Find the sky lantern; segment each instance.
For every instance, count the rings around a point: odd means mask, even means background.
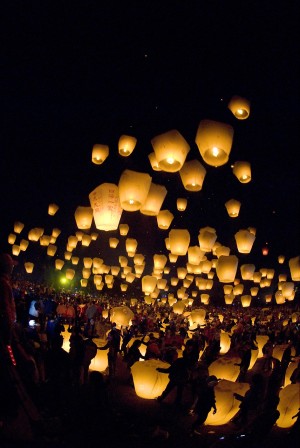
[[[219,246],[215,249],[215,254],[217,257],[218,258],[222,255],[228,256],[229,254],[230,256],[230,248],[226,246],[221,245]]]
[[[202,120],[199,125],[195,140],[203,160],[209,165],[216,167],[226,164],[228,161],[231,150],[234,131],[230,125],[212,120]]]
[[[55,262],[55,267],[57,270],[61,270],[64,265],[64,260],[58,259],[56,259]]]
[[[250,307],[251,303],[252,297],[251,295],[246,294],[241,296],[241,301],[242,307]]]
[[[160,269],[164,269],[167,262],[167,258],[166,255],[162,254],[154,254],[153,257],[154,267]]]
[[[256,237],[250,232],[246,229],[241,229],[235,234],[235,238],[238,251],[241,253],[250,253],[254,242]]]
[[[145,215],[152,216],[157,216],[160,210],[167,193],[167,189],[162,185],[151,183],[149,191],[145,201],[140,209],[140,212]]]
[[[285,256],[283,255],[279,255],[278,258],[278,262],[279,264],[283,264],[285,260]]]
[[[108,367],[108,359],[107,352],[108,354],[108,349],[104,349],[106,350],[97,350],[97,354],[96,355],[92,360],[89,367],[89,370],[94,371],[105,372],[105,371]],[[98,345],[96,346],[101,347],[105,345],[106,341],[102,340],[98,338],[93,339],[93,341]]]
[[[183,301],[184,300],[178,300],[177,302],[173,304],[173,311],[175,314],[179,314],[179,315],[183,313],[184,310],[186,305],[185,304]]]
[[[229,333],[222,330],[221,329],[220,338],[220,354],[222,355],[226,354],[229,350],[231,346],[231,338]]]
[[[201,228],[199,233],[198,238],[200,249],[204,252],[210,252],[215,243],[217,239],[217,235],[215,229],[208,227],[204,227],[206,228]]]
[[[157,216],[157,223],[159,228],[165,230],[169,228],[174,218],[174,215],[168,210],[160,210]]]
[[[74,278],[75,274],[75,270],[73,269],[66,269],[66,274],[65,272],[66,279],[71,280]]]
[[[234,255],[230,255],[228,256],[220,256],[217,263],[216,268],[216,273],[220,282],[225,283],[230,283],[234,281],[236,275],[238,264],[238,258]]]
[[[52,244],[49,244],[47,248],[47,255],[49,256],[53,256],[55,255],[57,250],[57,246]]]
[[[89,195],[90,204],[93,210],[93,214],[95,225],[98,230],[110,231],[118,228],[119,223],[122,213],[122,209],[120,204],[119,195],[119,190],[117,185],[110,183],[103,183],[93,190]]]
[[[59,206],[57,204],[53,203],[51,203],[50,205],[49,203],[48,209],[48,213],[50,216],[54,216],[57,212],[59,210]]]
[[[24,239],[23,238],[20,242],[20,250],[22,251],[26,251],[28,247],[29,243],[29,241]]]
[[[61,230],[57,228],[53,228],[52,233],[52,237],[53,235],[56,239],[61,233]]]
[[[10,233],[8,237],[8,243],[12,245],[15,243],[16,239],[16,235],[14,233]]]
[[[133,151],[135,148],[137,141],[137,139],[135,137],[127,135],[121,135],[118,142],[118,151],[120,155],[124,157],[128,157]]]
[[[169,233],[170,249],[171,253],[181,256],[186,255],[187,253],[190,242],[190,234],[188,230],[186,229],[172,229]]]
[[[251,180],[251,166],[249,162],[245,161],[236,161],[233,166],[233,173],[241,183],[249,183]]]
[[[93,215],[93,211],[92,207],[78,206],[75,211],[74,215],[77,227],[83,230],[90,229],[91,225],[92,225]]]
[[[132,238],[127,238],[125,242],[126,250],[129,257],[132,253],[134,255],[136,251],[138,243],[136,239]]]
[[[240,266],[240,268],[241,276],[243,280],[253,280],[253,275],[255,271],[255,265],[253,264],[244,264]]]
[[[156,287],[157,283],[157,278],[153,276],[147,275],[146,275],[142,277],[142,291],[146,294],[148,295],[152,293]]]
[[[18,234],[20,234],[22,231],[24,227],[24,224],[22,222],[18,221],[17,220],[14,224],[14,232]]]
[[[24,265],[25,269],[27,273],[32,273],[34,268],[34,263],[30,262],[25,262]]]
[[[90,244],[92,240],[91,235],[87,234],[84,234],[82,238],[82,246],[88,247]]]
[[[134,313],[133,312],[129,307],[125,306],[120,306],[118,307],[114,307],[111,309],[110,316],[110,320],[111,322],[115,322],[118,327],[128,327],[131,321],[134,317]]]
[[[166,387],[169,381],[168,375],[157,371],[158,367],[162,368],[166,368],[171,365],[160,360],[152,359],[143,361],[138,361],[131,366],[131,371],[133,379],[135,392],[139,397],[146,399],[154,399],[162,394]]]
[[[95,144],[92,149],[92,162],[97,165],[99,165],[103,163],[107,158],[109,154],[109,147],[106,145],[99,144]]]
[[[235,365],[241,362],[241,358],[237,356],[227,355],[222,355],[215,360],[210,364],[208,368],[209,372],[209,375],[214,375],[219,378],[230,381],[236,381],[238,377],[240,372],[240,367]]]
[[[192,325],[195,329],[197,326],[198,325],[205,325],[206,310],[203,308],[199,308],[192,310],[188,318],[191,327]]]
[[[231,99],[228,104],[229,109],[235,117],[239,120],[244,120],[248,118],[250,114],[250,101],[243,97],[238,96],[234,95]]]
[[[151,141],[159,167],[162,171],[171,172],[176,172],[180,170],[184,163],[187,155],[190,150],[190,147],[188,143],[180,133],[176,130],[171,130],[163,134],[154,137]]]
[[[117,247],[119,243],[119,239],[117,238],[109,238],[109,245],[111,248],[115,248]]]
[[[188,262],[193,265],[199,265],[199,264],[203,259],[204,255],[205,257],[205,252],[201,250],[199,246],[189,246],[188,251]]]
[[[186,190],[191,191],[200,191],[202,188],[204,180],[206,174],[206,170],[202,164],[196,159],[184,163],[182,167],[179,172],[181,179],[183,185]]]
[[[37,242],[43,234],[45,229],[37,227],[32,229],[31,229],[28,234],[28,237],[29,241],[33,241]]]
[[[161,171],[161,167],[160,169],[155,153],[156,152],[153,152],[148,155],[148,156],[151,166],[154,171]]]
[[[119,231],[121,236],[126,236],[128,234],[129,230],[129,225],[124,223],[119,225]]]
[[[49,235],[42,235],[40,238],[40,245],[43,246],[49,246],[50,242],[50,240],[51,236]]]
[[[235,199],[229,199],[225,204],[226,209],[228,213],[229,217],[234,218],[238,217],[239,215],[241,204],[241,202]]]
[[[83,287],[87,287],[88,283],[88,279],[82,278],[80,281],[81,286]]]
[[[291,258],[289,261],[289,267],[292,281],[300,281],[300,256],[298,256]]]
[[[140,210],[142,206],[146,200],[150,187],[152,178],[149,174],[126,169],[123,172],[120,177],[118,186],[119,188],[119,197],[121,206],[124,210],[132,212],[135,211]]]
[[[187,207],[187,199],[185,198],[177,198],[176,204],[178,212],[179,211],[185,211]]]

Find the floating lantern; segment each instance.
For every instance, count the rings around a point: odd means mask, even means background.
[[[52,244],[49,244],[48,248],[47,249],[47,255],[49,256],[53,256],[55,255],[57,250],[57,246]]]
[[[129,226],[126,224],[120,224],[119,227],[119,231],[121,236],[126,236],[128,234],[129,230]]]
[[[56,238],[60,235],[61,231],[61,230],[57,228],[53,228],[52,232],[52,236],[54,236]]]
[[[64,265],[64,260],[58,259],[56,259],[55,262],[55,267],[57,270],[61,270]]]
[[[250,232],[246,229],[244,230],[240,230],[235,234],[235,238],[237,246],[238,251],[241,253],[250,253],[254,242],[256,237]]]
[[[119,242],[120,241],[116,238],[109,238],[109,246],[112,248],[116,248],[118,246]]]
[[[193,265],[199,265],[199,264],[203,259],[204,255],[205,257],[205,252],[201,250],[199,246],[190,246],[188,249],[188,262]]]
[[[159,228],[165,230],[169,228],[174,218],[174,215],[168,210],[160,210],[157,216],[157,223]]]
[[[140,212],[145,215],[152,216],[157,216],[159,212],[167,193],[167,189],[162,185],[159,185],[151,183],[149,191],[145,201],[140,209]]]
[[[28,249],[29,242],[28,240],[22,239],[20,242],[20,250],[22,251],[26,251],[27,247]]]
[[[226,256],[230,255],[230,248],[226,246],[221,245],[219,246],[215,249],[215,254],[218,258],[222,255]]]
[[[87,247],[89,246],[92,240],[91,235],[85,234],[84,234],[82,238],[82,246],[86,246]]]
[[[251,304],[252,296],[250,295],[242,295],[241,297],[241,301],[242,307],[249,307]]]
[[[44,229],[40,228],[34,228],[29,231],[28,236],[29,241],[38,241],[43,234],[44,233]]]
[[[8,243],[12,245],[15,243],[16,239],[16,235],[12,233],[10,233],[8,237]]]
[[[130,253],[135,254],[137,247],[138,243],[136,239],[132,238],[127,238],[125,242],[126,250],[129,256]]]
[[[93,209],[90,207],[78,206],[75,211],[75,214],[74,214],[77,227],[84,230],[86,229],[90,229],[92,223],[93,217]]]
[[[177,301],[177,302],[173,304],[173,311],[175,314],[179,314],[179,315],[183,313],[184,310],[186,305],[185,304],[182,300],[181,300]]]
[[[103,163],[107,158],[109,154],[109,147],[106,145],[99,144],[95,144],[92,149],[92,162],[97,165],[99,165]]]
[[[74,278],[75,274],[75,270],[71,269],[67,269],[66,272],[65,277],[66,275],[66,279],[71,280]]]
[[[25,262],[24,264],[26,272],[28,273],[32,273],[33,272],[34,264],[35,263],[29,262]]]
[[[240,284],[236,284],[233,288],[233,291],[232,291],[235,296],[240,295],[243,293],[244,289],[244,285],[239,283]]]
[[[189,246],[190,240],[190,234],[188,230],[186,229],[172,229],[169,233],[170,249],[171,253],[172,253],[179,256],[180,255],[186,255]]]
[[[255,265],[253,264],[244,264],[240,266],[241,276],[243,280],[253,280],[253,276],[255,269]]]
[[[289,267],[292,281],[300,281],[300,256],[296,256],[296,257],[290,259],[289,262]]]
[[[234,255],[230,255],[228,256],[220,256],[217,263],[216,268],[216,273],[220,282],[225,283],[230,283],[234,281],[236,275],[238,264],[238,258]]]
[[[196,159],[184,163],[183,167],[181,168],[179,172],[181,179],[183,185],[186,190],[191,191],[200,191],[202,188],[204,180],[206,174],[206,170],[202,164]]]
[[[233,166],[233,173],[241,183],[249,183],[251,180],[251,166],[249,162],[245,161],[236,161]]]
[[[118,147],[118,151],[120,155],[124,157],[128,157],[133,151],[135,148],[137,141],[137,139],[135,137],[127,135],[123,135],[119,138]]]
[[[283,255],[279,255],[278,258],[278,262],[279,264],[283,264],[285,260],[285,256]]]
[[[157,269],[164,269],[165,266],[167,261],[167,257],[163,254],[155,254],[153,255],[154,267]]]
[[[199,245],[201,250],[205,252],[210,252],[216,241],[217,237],[215,229],[207,227],[205,228],[200,229],[200,232],[198,236]]]
[[[50,243],[50,235],[42,235],[40,238],[40,245],[43,246],[48,246]]]
[[[80,281],[81,286],[83,287],[87,287],[88,283],[88,279],[82,278]]]
[[[223,165],[228,161],[231,150],[234,131],[230,125],[223,123],[210,120],[202,120],[199,125],[195,140],[203,160],[209,165],[216,167]]]
[[[197,309],[193,309],[188,318],[190,325],[191,326],[195,328],[199,325],[201,326],[205,325],[206,310],[203,308],[199,308]]]
[[[148,156],[151,166],[154,171],[161,171],[161,168],[160,168],[154,152],[153,152],[148,155]]]
[[[150,188],[152,177],[148,174],[130,170],[125,170],[121,175],[119,181],[119,195],[121,207],[125,210],[131,212],[135,211],[140,210],[146,199]]]
[[[143,277],[142,278],[142,291],[146,294],[148,295],[152,293],[156,287],[157,283],[157,278],[153,276],[147,275]]]
[[[240,201],[233,199],[229,199],[225,204],[225,206],[229,216],[233,218],[239,217],[238,216],[240,211],[241,203]]]
[[[115,323],[119,327],[128,327],[131,321],[134,317],[134,313],[133,312],[129,307],[125,306],[121,306],[117,307],[113,307],[111,310],[110,315],[110,321]]]
[[[239,120],[243,120],[248,118],[250,114],[250,101],[245,98],[235,95],[234,95],[229,102],[228,107],[229,109],[235,117]]]
[[[18,234],[20,234],[24,227],[24,224],[22,222],[16,221],[14,224],[14,232]]]
[[[12,248],[12,253],[14,256],[18,256],[20,252],[20,246],[18,245],[13,245]]]
[[[48,209],[48,213],[50,216],[54,216],[57,212],[59,208],[59,206],[57,204],[53,203],[51,204],[49,204]]]
[[[176,202],[177,208],[177,210],[181,211],[185,211],[187,206],[187,199],[185,198],[178,198]]]
[[[135,391],[138,396],[145,399],[153,399],[161,395],[165,389],[169,381],[168,375],[157,371],[157,367],[164,368],[168,368],[170,364],[154,359],[149,360],[136,362],[131,368]]]
[[[122,209],[120,204],[119,195],[119,189],[117,185],[110,183],[103,183],[90,193],[89,196],[90,203],[93,210],[93,214],[96,228],[100,230],[109,231],[118,229],[119,222],[122,214]]]
[[[182,135],[176,130],[172,130],[170,131],[155,137],[150,141],[153,147],[158,164],[159,168],[164,171],[169,172],[176,172],[180,170],[184,163],[187,155],[190,149],[189,145]]]

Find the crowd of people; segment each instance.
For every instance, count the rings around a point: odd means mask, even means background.
[[[174,405],[181,408],[184,403],[184,393],[189,388],[191,400],[186,410],[193,419],[189,429],[190,435],[194,437],[200,434],[210,411],[218,412],[214,391],[219,379],[209,373],[209,365],[220,356],[220,332],[229,332],[231,340],[230,351],[239,357],[240,372],[237,382],[249,382],[250,387],[245,396],[236,394],[235,398],[241,401],[240,410],[232,422],[238,429],[249,428],[256,436],[262,432],[262,421],[268,422],[271,428],[279,417],[277,409],[279,392],[283,386],[285,374],[290,363],[296,362],[291,377],[291,383],[300,383],[300,314],[296,304],[293,308],[283,305],[272,308],[242,308],[206,306],[205,324],[191,328],[186,314],[176,314],[168,304],[147,305],[142,299],[130,307],[134,315],[129,325],[119,328],[110,319],[110,311],[114,306],[129,305],[126,300],[104,296],[98,298],[54,290],[46,286],[13,279],[13,260],[8,254],[0,254],[0,345],[2,362],[0,368],[0,430],[3,438],[10,437],[5,428],[10,422],[19,418],[21,412],[28,418],[30,429],[34,436],[43,432],[43,419],[51,417],[64,422],[64,431],[80,427],[88,428],[100,418],[104,423],[99,430],[108,435],[114,430],[116,417],[110,398],[110,389],[117,374],[118,360],[126,364],[128,375],[128,387],[134,386],[130,370],[133,364],[141,359],[158,359],[167,363],[167,368],[158,368],[159,372],[167,374],[169,378],[168,386],[157,399],[160,404],[176,389]],[[269,336],[262,355],[249,377],[251,350],[257,349],[257,335]],[[107,350],[108,362],[107,372],[90,371],[91,362],[98,350]],[[286,344],[281,361],[273,356],[274,346]],[[64,334],[67,330],[70,336],[70,351],[63,350]],[[97,338],[106,339],[102,345],[94,343]],[[145,355],[141,350],[142,345],[146,346]]]

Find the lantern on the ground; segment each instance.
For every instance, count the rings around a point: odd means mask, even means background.
[[[92,152],[92,162],[95,164],[99,165],[103,163],[105,161],[109,154],[109,147],[106,145],[99,144],[95,144],[93,147]]]
[[[187,155],[190,149],[189,145],[182,135],[176,130],[172,130],[162,134],[154,137],[151,141],[159,167],[162,170],[168,172],[176,172],[180,170],[184,163]]]
[[[181,179],[183,185],[186,190],[191,191],[200,191],[202,188],[204,180],[206,174],[206,170],[202,164],[196,159],[184,163],[182,167],[179,172]]]
[[[297,414],[298,414],[300,406],[300,382],[295,384],[291,384],[287,386],[280,390],[279,395],[279,403],[277,408],[280,413],[279,417],[276,421],[276,425],[280,428],[289,428],[294,425],[295,421],[292,417]]]
[[[149,174],[130,170],[125,170],[121,175],[119,181],[118,188],[119,186],[119,195],[121,207],[125,210],[131,212],[135,211],[140,210],[146,199],[150,188],[152,178]]]
[[[137,139],[135,137],[127,135],[121,135],[118,142],[118,151],[120,155],[124,157],[128,157],[133,151],[135,148],[137,141]]]
[[[109,231],[118,229],[119,222],[121,217],[122,211],[119,198],[119,190],[116,184],[108,183],[103,183],[90,193],[89,196],[90,203],[93,210],[93,214],[96,228],[100,230]]]
[[[210,364],[208,368],[209,372],[209,375],[214,375],[218,378],[221,378],[230,381],[236,381],[238,377],[240,372],[240,368],[236,364],[240,363],[241,359],[240,357],[236,356],[222,355],[217,359]]]
[[[162,368],[166,368],[171,365],[160,360],[151,359],[144,361],[138,361],[131,367],[131,371],[133,379],[134,384],[135,392],[139,397],[146,399],[154,399],[162,394],[166,387],[169,381],[168,375],[157,371],[158,367]]]
[[[241,183],[249,183],[251,180],[251,166],[249,162],[245,161],[236,161],[233,166],[233,173]]]
[[[107,352],[108,354],[108,349],[104,349],[106,350],[97,350],[97,354],[96,355],[92,360],[89,367],[89,370],[94,371],[104,372],[108,367],[108,359]],[[101,340],[98,338],[93,340],[96,343],[98,347],[102,347],[105,345],[105,341]]]
[[[250,114],[250,101],[246,98],[235,95],[231,98],[231,99],[228,104],[229,109],[235,117],[239,120],[243,120],[248,118]]]

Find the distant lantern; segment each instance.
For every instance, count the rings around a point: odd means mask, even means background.
[[[92,231],[91,236],[92,241],[96,241],[99,235],[97,232],[93,232]]]
[[[187,254],[188,249],[190,242],[190,234],[188,230],[186,229],[173,229],[169,232],[170,248],[170,252],[176,255],[182,256]]]
[[[129,228],[128,224],[120,224],[119,227],[119,231],[121,236],[126,236],[128,234],[129,230]]]
[[[116,238],[109,238],[109,246],[112,248],[116,248],[118,246],[119,242],[120,241]]]
[[[224,286],[223,284],[223,290],[225,295],[227,294],[231,294],[233,289],[233,286],[229,284],[225,284]]]
[[[16,235],[14,233],[10,233],[8,237],[8,243],[12,245],[13,244],[15,243],[16,239]]]
[[[127,267],[128,263],[128,259],[124,256],[119,256],[119,263],[122,268]]]
[[[233,166],[233,173],[241,183],[249,183],[251,180],[251,166],[249,162],[245,161],[236,161]]]
[[[163,254],[154,254],[153,256],[154,266],[155,268],[163,270],[167,262],[167,257]]]
[[[251,296],[255,297],[256,296],[257,296],[259,291],[259,287],[251,287],[250,290]]]
[[[24,264],[26,272],[28,273],[32,273],[33,272],[34,264],[35,263],[29,262],[25,262]]]
[[[187,273],[187,269],[183,267],[178,267],[177,270],[177,275],[179,279],[184,279],[186,277]]]
[[[217,238],[217,233],[216,235],[215,229],[209,228],[201,228],[198,237],[199,245],[201,250],[205,252],[210,252],[215,243]]]
[[[218,277],[220,282],[225,283],[230,283],[234,281],[236,275],[238,264],[238,258],[234,255],[231,255],[227,256],[221,256],[218,260],[216,267],[216,273]]]
[[[95,144],[93,147],[92,152],[92,162],[95,164],[99,165],[103,163],[105,161],[109,154],[109,147],[106,145],[99,144]]]
[[[79,257],[77,256],[72,256],[71,259],[71,263],[74,265],[78,265],[79,261]]]
[[[253,275],[255,271],[255,265],[253,264],[244,264],[240,266],[241,276],[243,280],[253,280]]]
[[[117,276],[119,274],[120,270],[120,266],[111,266],[111,273],[113,276]]]
[[[145,361],[139,361],[135,362],[131,368],[135,392],[138,397],[146,399],[154,399],[162,394],[166,387],[169,382],[168,375],[157,371],[157,368],[166,368],[171,365],[158,359],[150,359]]]
[[[191,191],[200,191],[202,188],[204,180],[206,174],[206,170],[202,164],[196,159],[184,163],[182,167],[179,172],[181,179],[183,185],[186,190]]]
[[[169,254],[169,261],[172,263],[176,263],[178,258],[178,255],[170,253]]]
[[[176,314],[182,314],[184,310],[186,305],[185,304],[182,300],[177,301],[174,305],[173,303],[173,312]]]
[[[66,272],[66,279],[71,280],[74,278],[75,274],[75,270],[71,269],[67,269]]]
[[[278,262],[279,264],[283,264],[285,260],[285,256],[283,255],[279,255],[278,258]]]
[[[120,177],[118,186],[119,188],[119,197],[121,206],[124,210],[132,212],[135,211],[140,210],[146,199],[150,188],[152,179],[150,175],[146,173],[129,170],[124,170]]]
[[[176,204],[177,206],[177,210],[180,211],[185,211],[187,206],[187,199],[185,198],[177,198]]]
[[[180,170],[184,163],[187,155],[190,150],[190,146],[181,134],[176,130],[172,130],[157,136],[152,139],[151,142],[160,169],[167,172],[176,172]]]
[[[28,234],[28,239],[31,241],[38,241],[43,234],[44,233],[44,229],[42,228],[34,228],[30,230]]]
[[[228,108],[232,113],[238,120],[243,120],[248,118],[250,114],[250,101],[245,98],[235,95],[231,98],[231,99],[228,104]]]
[[[252,296],[247,294],[246,295],[242,295],[241,297],[241,301],[242,307],[249,307],[251,304]]]
[[[120,284],[120,288],[122,292],[126,292],[128,288],[128,284],[122,283]]]
[[[234,301],[235,297],[233,293],[229,293],[231,294],[225,294],[224,296],[224,300],[226,305],[232,305],[233,301]]]
[[[93,211],[92,207],[82,206],[78,206],[75,211],[75,214],[74,214],[77,227],[83,230],[90,229],[91,225],[92,225],[93,215]]]
[[[195,140],[203,160],[209,165],[216,167],[218,167],[227,163],[231,150],[234,131],[230,125],[223,123],[210,120],[202,120],[199,125]]]
[[[238,217],[240,211],[241,203],[240,201],[233,199],[229,199],[225,204],[228,214],[230,217],[234,218]]]
[[[282,293],[285,298],[289,300],[291,298],[292,298],[295,292],[294,287],[294,282],[283,282],[281,288]]]
[[[83,277],[80,281],[81,286],[83,287],[87,287],[88,283],[88,279],[84,278]]]
[[[52,233],[52,237],[53,235],[56,239],[61,233],[61,230],[57,228],[53,228]]]
[[[135,148],[137,141],[137,139],[135,137],[127,135],[121,135],[118,142],[118,151],[121,156],[126,157],[130,155],[133,151]]]
[[[289,267],[292,281],[300,281],[300,256],[298,256],[291,258],[289,261]]]
[[[82,246],[88,247],[90,244],[92,240],[91,235],[85,234],[84,234],[82,238]]]
[[[49,204],[48,209],[48,213],[50,216],[54,216],[57,212],[59,208],[60,207],[56,204],[54,203],[50,203],[52,204]]]
[[[47,249],[47,255],[50,256],[54,256],[57,250],[57,246],[52,244],[49,244],[48,248]]]
[[[238,283],[240,284],[237,284],[233,287],[233,291],[232,291],[235,296],[240,295],[243,293],[244,289],[244,285],[242,283]]]
[[[250,253],[254,242],[256,237],[250,232],[247,229],[243,230],[243,229],[238,231],[235,235],[235,237],[237,248],[240,253]]]
[[[153,216],[157,216],[160,210],[165,198],[167,193],[167,189],[162,185],[151,183],[149,191],[145,201],[140,209],[140,212],[145,215]]]
[[[14,224],[14,232],[20,234],[24,227],[24,224],[21,222],[17,221]]]
[[[143,277],[142,278],[142,291],[146,294],[148,295],[152,293],[156,287],[157,283],[157,278],[153,276],[147,275]]]
[[[134,260],[133,260],[135,265],[143,265],[144,263],[145,258],[143,254],[135,254],[134,256]]]
[[[174,218],[174,215],[168,210],[160,210],[157,216],[157,220],[158,228],[165,230],[167,230],[170,226]]]
[[[226,255],[226,256],[230,255],[230,248],[226,246],[221,245],[219,246],[215,249],[213,249],[213,251],[217,257],[218,258],[222,255]]]
[[[84,257],[83,259],[83,263],[85,268],[90,269],[92,267],[93,263],[93,259],[89,257]]]
[[[100,185],[89,194],[89,198],[91,206],[93,210],[93,214],[96,228],[99,230],[109,231],[118,229],[119,222],[122,214],[122,209],[120,204],[119,195],[119,190],[116,184],[108,183],[104,183]]]
[[[210,295],[206,293],[202,293],[200,296],[201,303],[205,305],[209,305],[210,297]]]
[[[161,168],[160,168],[157,160],[155,154],[155,152],[153,152],[148,155],[148,156],[151,166],[154,171],[161,171]]]
[[[82,271],[82,277],[85,279],[89,279],[91,275],[91,269],[85,268],[83,268]]]
[[[164,290],[166,288],[167,284],[167,279],[158,279],[157,284],[157,288],[160,290]]]
[[[203,259],[205,255],[205,252],[201,250],[199,246],[189,246],[188,251],[188,262],[193,265],[199,265],[199,264]]]
[[[64,260],[58,259],[56,259],[55,262],[55,267],[57,270],[61,270],[64,265]]]
[[[20,250],[22,251],[26,251],[28,247],[29,243],[29,241],[24,239],[23,238],[20,242]]]
[[[127,254],[135,254],[137,247],[138,243],[136,239],[132,238],[127,238],[125,242],[125,243]]]
[[[50,235],[42,235],[40,238],[40,245],[43,246],[48,246],[50,243]]]

